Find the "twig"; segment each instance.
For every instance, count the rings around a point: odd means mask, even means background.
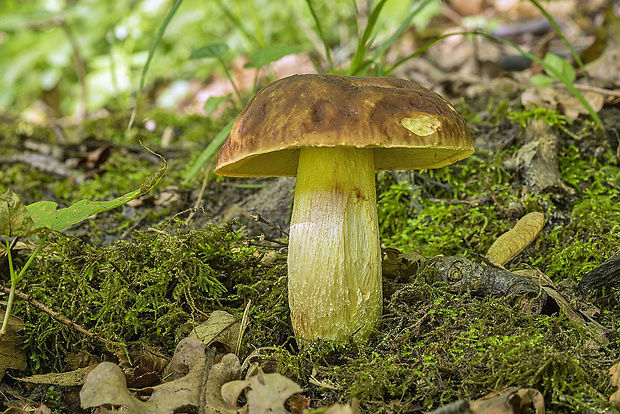
[[[419,178],[426,182],[427,183],[445,189],[449,191],[452,190],[452,186],[432,179],[422,174],[418,173],[414,173],[414,177]]]
[[[195,203],[194,207],[190,211],[189,217],[185,220],[185,224],[188,225],[192,219],[199,207],[205,192],[207,184],[209,181],[209,175],[213,168],[213,160],[211,160],[205,169],[203,178],[200,191]]]
[[[588,91],[610,96],[620,97],[620,90],[616,89],[615,90],[607,89],[602,88],[586,84],[582,84],[576,83],[574,85],[576,89],[588,92]]]
[[[239,355],[240,348],[242,343],[242,339],[249,322],[249,312],[251,304],[251,300],[248,300],[248,302],[244,310],[244,311],[241,322],[240,323],[240,328],[237,340],[235,351],[235,355]]]
[[[284,235],[284,236],[289,237],[289,233],[285,231],[280,227],[264,219],[259,215],[261,214],[257,214],[255,215],[250,215],[256,222],[260,222],[267,225],[272,228]]]
[[[36,308],[46,313],[56,320],[76,330],[91,339],[97,340],[107,346],[122,347],[119,343],[110,341],[91,332],[82,326],[72,321],[61,314],[52,310],[25,293],[15,290],[15,296],[29,303]],[[10,293],[10,289],[2,286],[2,290],[6,293]]]

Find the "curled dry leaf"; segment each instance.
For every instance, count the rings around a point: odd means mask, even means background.
[[[577,119],[580,115],[589,115],[588,111],[581,103],[578,99],[566,90],[558,86],[552,86],[548,87],[534,87],[526,89],[521,95],[521,102],[524,108],[528,109],[536,107],[540,107],[554,110],[558,110],[565,115],[568,120],[573,121]],[[605,96],[601,93],[590,91],[584,91],[582,95],[595,112],[599,112],[605,103]]]
[[[241,365],[235,354],[226,354],[219,363],[216,364],[211,368],[207,382],[203,390],[205,405],[205,414],[237,414],[236,403],[236,396],[233,400],[228,394],[224,397],[224,393],[223,386],[238,379],[241,372]]]
[[[439,408],[429,414],[519,414],[527,412],[534,412],[537,414],[545,414],[544,398],[541,393],[535,389],[514,387],[509,389],[495,392],[474,401],[459,400],[446,406]]]
[[[544,226],[545,222],[545,215],[539,212],[531,212],[520,219],[511,230],[501,235],[493,244],[489,249],[486,256],[490,260],[503,265],[507,263],[531,244]]]
[[[473,414],[516,414],[530,411],[525,409],[534,408],[536,414],[545,414],[544,398],[541,393],[535,389],[514,387],[509,389],[494,393],[477,400],[470,403],[470,409]]]
[[[609,369],[609,373],[611,376],[611,385],[619,388],[610,396],[610,401],[620,404],[620,362],[614,365]]]
[[[48,407],[43,404],[40,405],[40,406],[34,409],[34,411],[30,410],[28,411],[24,409],[16,407],[10,407],[1,414],[33,414],[31,413],[38,414],[52,414],[52,411]]]
[[[0,337],[0,381],[3,377],[6,369],[16,369],[22,371],[27,368],[26,353],[21,347],[24,339],[17,333],[23,329],[23,321],[16,317],[10,315],[6,333]],[[0,311],[0,320],[4,319],[5,311]]]
[[[246,380],[240,380],[227,383],[222,386],[222,396],[231,405],[235,404],[239,396],[244,389],[251,388],[247,393],[247,409],[248,414],[260,414],[264,413],[285,414],[290,414],[284,407],[286,400],[294,394],[302,391],[301,387],[293,381],[277,373],[255,375]]]
[[[128,414],[170,414],[182,407],[198,407],[199,403],[202,378],[206,360],[204,344],[195,338],[186,338],[179,343],[170,364],[174,367],[172,373],[177,379],[160,385],[142,390],[152,392],[149,401],[142,401],[132,395],[127,388],[125,376],[121,368],[114,364],[106,362],[99,364],[88,376],[80,392],[81,406],[87,408],[105,405],[126,406]],[[101,412],[111,412],[103,408]]]

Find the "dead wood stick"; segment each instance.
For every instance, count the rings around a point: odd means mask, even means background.
[[[59,313],[54,311],[23,292],[16,290],[15,292],[15,296],[29,303],[33,306],[41,311],[46,313],[56,320],[72,328],[91,339],[97,340],[107,346],[114,347],[122,347],[120,343],[110,341],[91,332],[82,326],[76,323]],[[10,293],[10,289],[2,286],[2,290],[8,295]]]
[[[261,215],[257,213],[256,215],[249,215],[257,222],[259,222],[265,224],[284,235],[284,236],[289,237],[289,233],[285,231],[279,226],[275,224],[268,221],[261,217]]]

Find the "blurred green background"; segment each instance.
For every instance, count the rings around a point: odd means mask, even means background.
[[[171,0],[1,0],[0,5],[0,113],[16,116],[43,102],[54,110],[53,116],[63,117],[75,114],[80,104],[80,93],[89,113],[101,108],[116,109],[132,108],[141,72],[158,31],[175,2]],[[147,76],[146,90],[156,85],[164,96],[167,88],[174,95],[173,88],[185,88],[183,81],[192,79],[207,82],[211,74],[222,69],[215,59],[188,60],[191,51],[212,43],[225,43],[229,48],[223,59],[229,65],[235,57],[273,46],[294,46],[307,53],[315,61],[320,61],[321,45],[307,2],[303,0],[206,0],[184,0],[168,25],[158,45]],[[352,55],[368,14],[376,2],[348,0],[312,1],[326,37],[333,49],[334,62],[341,65]],[[390,0],[384,6],[374,40],[379,42],[391,34],[417,2],[410,0]],[[424,26],[432,15],[440,10],[441,4],[438,0],[433,2],[412,22],[419,27]],[[81,78],[86,88],[81,87]]]

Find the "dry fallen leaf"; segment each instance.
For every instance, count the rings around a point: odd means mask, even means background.
[[[611,402],[620,403],[620,362],[611,367],[609,370],[609,374],[611,375],[611,385],[619,388],[609,397]]]
[[[142,401],[132,395],[127,388],[125,376],[121,368],[114,364],[107,362],[99,364],[88,376],[80,392],[81,406],[85,408],[96,407],[108,404],[127,407],[128,414],[172,414],[177,408],[191,406],[198,408],[204,367],[206,361],[204,344],[195,338],[186,338],[179,343],[170,364],[173,368],[169,371],[178,379],[154,387],[146,388],[140,391],[152,391],[151,396],[148,401]],[[100,412],[111,412],[102,408]]]
[[[27,411],[27,410],[16,407],[10,407],[1,414],[50,414],[53,412],[48,407],[42,404],[40,406],[34,409],[34,411],[31,410]]]
[[[544,398],[541,393],[535,389],[514,387],[509,389],[495,392],[470,403],[469,406],[472,414],[519,414],[525,412],[531,412],[531,408],[534,408],[536,414],[545,414]]]
[[[229,405],[235,404],[239,396],[244,389],[251,388],[247,393],[247,406],[248,414],[261,414],[265,413],[282,414],[290,414],[284,407],[286,400],[294,394],[302,391],[301,387],[291,380],[277,373],[271,373],[267,374],[259,374],[251,377],[247,380],[230,381],[222,386],[222,395]]]
[[[532,243],[544,226],[545,222],[545,215],[539,212],[531,212],[520,219],[511,230],[501,235],[493,244],[489,249],[486,256],[491,260],[503,265],[507,263]]]
[[[22,382],[40,384],[46,384],[64,386],[76,386],[84,384],[86,377],[98,365],[92,365],[87,367],[81,368],[66,372],[35,375],[29,377],[19,378],[17,379]]]
[[[565,115],[568,120],[573,121],[577,119],[581,114],[588,115],[588,111],[576,97],[558,85],[547,87],[532,87],[525,90],[521,95],[521,102],[524,108],[528,109],[536,107],[558,110]],[[594,111],[598,113],[602,108],[605,102],[605,96],[601,93],[590,91],[586,91],[581,93]]]
[[[215,310],[205,322],[195,327],[187,337],[198,338],[207,346],[215,342],[222,344],[226,347],[227,351],[231,351],[235,349],[240,330],[240,322],[238,318],[225,311]]]
[[[341,405],[337,403],[331,406],[327,410],[324,414],[360,414],[359,405],[356,400],[351,404]]]
[[[590,48],[585,51],[586,57],[590,58],[587,54],[595,49],[602,49],[602,53],[594,60],[586,64],[586,70],[589,76],[609,87],[615,87],[620,86],[620,75],[618,70],[614,70],[620,63],[620,20],[614,13],[613,7],[609,6],[606,13],[604,22],[597,36],[595,43]]]
[[[15,316],[10,316],[6,333],[0,337],[0,381],[4,376],[6,369],[16,369],[22,371],[27,368],[26,353],[21,347],[23,340],[23,338],[17,333],[23,329],[23,321]],[[5,311],[0,311],[0,320],[4,319]]]
[[[236,399],[231,401],[229,396],[224,397],[223,386],[228,383],[233,382],[239,378],[241,370],[241,365],[238,358],[233,354],[226,354],[219,363],[216,364],[211,368],[207,382],[202,392],[205,394],[203,398],[205,402],[205,414],[237,414],[236,403]]]

